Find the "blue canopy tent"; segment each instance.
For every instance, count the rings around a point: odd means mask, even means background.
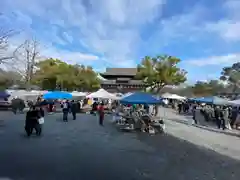
[[[199,97],[195,98],[188,98],[188,101],[193,102],[205,103],[205,102],[204,98],[206,97]]]
[[[11,95],[9,94],[8,93],[4,91],[0,91],[0,99],[4,99],[9,97]]]
[[[218,105],[228,105],[230,104],[228,100],[222,98],[216,97],[218,96],[214,96],[212,97],[208,97],[194,98],[191,100],[201,103],[213,104]]]
[[[46,99],[71,99],[72,98],[72,94],[67,92],[55,91],[53,92],[49,92],[43,95],[43,98]]]
[[[125,104],[158,104],[162,103],[162,101],[155,98],[150,94],[142,92],[137,92],[135,93],[134,93],[120,100],[120,103]]]

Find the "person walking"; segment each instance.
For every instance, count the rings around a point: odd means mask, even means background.
[[[54,101],[52,100],[51,99],[48,103],[48,110],[49,114],[52,114],[53,113],[54,105]]]
[[[104,103],[101,103],[98,108],[99,118],[99,125],[103,126],[104,114]]]
[[[63,116],[63,121],[67,122],[68,120],[69,107],[69,103],[67,99],[66,101],[64,101],[62,106]]]
[[[31,109],[26,113],[25,126],[25,130],[27,134],[28,138],[32,133],[32,122],[31,113]]]
[[[230,124],[233,129],[233,127],[234,125],[238,115],[238,108],[237,107],[233,107],[231,114],[231,120]]]
[[[181,114],[182,108],[182,103],[179,103],[178,106],[178,113]]]
[[[225,130],[228,122],[229,112],[227,108],[228,107],[223,107],[222,111],[221,112],[221,121],[222,129]]]
[[[38,120],[37,129],[38,129],[37,134],[39,137],[42,133],[42,129],[44,122],[44,115],[45,115],[44,111],[42,107],[39,108],[38,116]]]
[[[238,112],[237,117],[233,125],[233,127],[234,125],[236,129],[238,129],[240,122],[240,106]]]
[[[76,113],[78,108],[78,104],[73,100],[72,99],[71,106],[71,111],[73,118],[73,120],[76,120]]]
[[[192,112],[193,116],[193,119],[195,124],[199,124],[197,122],[196,115],[197,111],[196,106],[193,106]]]
[[[217,126],[220,130],[221,126],[222,123],[221,120],[221,111],[219,107],[220,106],[216,106],[214,110],[215,117]]]
[[[12,106],[11,105],[12,109],[12,111],[15,115],[16,114],[19,107],[19,101],[17,96],[14,98],[13,98],[11,102]]]
[[[98,103],[95,101],[92,105],[92,107],[91,114],[96,115],[96,113],[98,109]]]
[[[39,135],[39,131],[38,127],[39,123],[38,122],[39,116],[39,112],[36,108],[35,106],[32,106],[30,110],[28,111],[26,115],[25,126],[25,130],[27,134],[28,137],[30,137],[33,131],[34,128],[36,130],[36,134]]]
[[[224,112],[223,116],[224,114],[223,118],[225,126],[225,128],[232,130],[231,129],[229,115],[229,111],[228,107],[224,107],[224,111],[223,114]]]

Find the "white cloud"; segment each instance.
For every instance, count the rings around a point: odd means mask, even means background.
[[[215,32],[219,34],[224,40],[228,42],[235,41],[240,41],[240,18],[239,21],[235,20],[225,19],[227,20],[222,20],[216,23],[210,23],[206,25],[206,29],[209,31]]]
[[[204,9],[200,7],[193,7],[191,11],[187,13],[174,16],[171,16],[173,17],[161,21],[161,33],[165,36],[167,36],[171,38],[180,37],[184,36],[185,38],[187,33],[190,38],[191,36],[192,35],[198,33],[200,29],[201,22],[205,12],[205,9]]]
[[[64,45],[68,45],[77,42],[79,43],[91,52],[95,52],[101,56],[104,63],[125,67],[136,65],[134,60],[140,43],[145,43],[147,48],[154,49],[159,52],[163,46],[173,42],[179,43],[180,40],[187,41],[196,41],[212,32],[226,40],[240,40],[240,3],[236,0],[227,1],[223,6],[227,16],[216,22],[204,22],[205,18],[211,14],[211,9],[207,9],[200,6],[196,6],[186,13],[162,19],[157,16],[161,16],[161,8],[168,0],[149,0],[145,1],[133,0],[91,0],[87,1],[83,0],[44,0],[40,1],[24,0],[4,0],[1,5],[1,9],[3,13],[13,9],[18,15],[19,21],[24,22],[23,28],[28,32],[32,27],[32,22],[35,23],[31,16],[35,16],[42,20],[42,24],[46,24],[42,31],[38,36],[43,36],[49,38],[41,41],[44,44],[49,44],[47,50],[43,49],[43,54],[65,60],[71,62],[82,62],[85,60],[99,60],[97,56],[81,52],[74,51],[61,50],[51,45],[54,43]],[[207,57],[199,59],[191,60],[187,63],[199,66],[210,65],[215,65],[220,63],[229,64],[238,60],[239,54],[230,54],[228,55]],[[148,22],[152,22],[158,17],[158,29],[147,42],[141,37],[140,28],[145,26]],[[73,27],[76,31],[70,31]],[[31,31],[31,35],[35,34]],[[58,29],[61,28],[62,32]]]
[[[156,33],[152,35],[150,41],[154,42],[155,39],[161,39],[161,44],[166,45],[173,42],[180,40],[184,42],[196,42],[196,41],[208,38],[214,39],[214,37],[220,38],[227,42],[240,42],[240,1],[236,0],[226,0],[226,2],[222,4],[223,16],[219,16],[217,20],[211,20],[210,17],[214,15],[212,9],[197,4],[193,6],[191,10],[184,13],[173,16],[166,19],[161,20],[160,23],[159,28]]]
[[[235,19],[239,19],[240,17],[240,11],[239,13],[240,5],[240,1],[238,0],[227,0],[224,4],[224,6],[226,9],[229,15]]]
[[[85,54],[78,52],[64,50],[60,50],[53,47],[43,50],[40,50],[42,56],[50,58],[55,58],[60,59],[72,64],[83,63],[87,61],[94,61],[99,59],[99,57],[94,55],[89,54]]]
[[[51,43],[45,44],[38,43],[37,50],[39,53],[37,60],[41,60],[45,58],[53,58],[60,59],[71,64],[86,64],[88,65],[94,61],[100,60],[99,59],[99,57],[95,55],[91,54],[83,53],[75,51],[64,50],[54,47]],[[2,56],[8,56],[6,57],[12,56],[14,51],[22,44],[24,43],[27,38],[25,34],[20,34],[20,36],[14,37],[10,40],[10,45],[7,50]],[[17,70],[21,65],[20,69],[24,69],[26,65],[25,60],[18,63],[15,59],[14,61],[7,61],[6,63],[6,67],[7,65],[8,69],[12,67]],[[18,51],[17,55],[19,56],[19,60],[20,60],[25,57],[23,48],[22,48]],[[30,41],[31,43],[31,38]]]
[[[207,31],[214,32],[216,33],[226,41],[229,42],[233,41],[238,42],[240,41],[240,1],[236,0],[227,0],[223,5],[223,9],[225,10],[226,16],[218,21],[217,22],[207,23],[205,27]]]
[[[165,47],[170,46],[174,44],[194,42],[201,40],[206,37],[206,31],[204,31],[204,27],[206,22],[204,20],[208,11],[207,9],[201,6],[196,5],[191,8],[192,9],[182,14],[178,14],[162,19],[160,19],[156,29],[155,33],[153,33],[148,41],[142,43],[145,43],[147,48],[150,46],[152,47],[150,48],[157,52],[162,51]]]
[[[74,42],[73,41],[73,37],[66,32],[63,33],[65,39],[70,43]]]
[[[203,58],[191,59],[187,60],[186,63],[193,65],[203,67],[201,66],[216,65],[222,65],[220,66],[228,65],[232,65],[234,63],[239,62],[240,58],[240,54],[227,54],[229,55],[217,56],[212,56]]]
[[[151,0],[138,2],[140,0],[113,0],[115,1],[103,0],[99,1],[95,0],[85,1],[81,0],[77,1],[71,0],[53,0],[49,1],[45,0],[41,1],[19,0],[9,0],[3,3],[3,7],[15,9],[31,19],[32,14],[44,20],[46,24],[49,23],[48,27],[54,24],[60,26],[64,29],[76,28],[79,34],[71,34],[71,32],[65,32],[62,38],[57,37],[56,32],[52,34],[49,40],[64,45],[64,43],[71,43],[73,35],[76,41],[79,35],[78,41],[91,49],[101,54],[108,59],[109,62],[120,64],[123,60],[126,65],[128,60],[130,65],[132,64],[131,59],[135,57],[136,50],[141,39],[139,32],[139,28],[149,22],[152,22],[159,14],[159,9],[166,0]]]

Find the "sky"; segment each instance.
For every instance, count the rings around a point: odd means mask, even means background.
[[[17,33],[10,39],[11,47],[16,47],[27,39],[33,38],[38,40],[39,44],[39,51],[42,56],[57,58],[72,64],[79,63],[77,64],[91,65],[95,70],[100,72],[104,71],[106,67],[134,67],[141,62],[141,59],[146,56],[153,56],[165,54],[175,56],[181,59],[179,66],[187,71],[188,82],[192,83],[198,80],[207,80],[218,78],[223,67],[227,66],[240,61],[240,0],[193,0],[1,0],[0,13],[0,27],[4,29],[14,29]]]

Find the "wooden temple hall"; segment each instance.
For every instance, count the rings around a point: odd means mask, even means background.
[[[137,80],[136,78],[137,68],[106,68],[106,72],[104,73],[100,73],[100,76],[104,78],[106,80],[102,80],[101,85],[101,87],[110,92],[115,93],[113,92],[123,93],[137,91],[139,91],[145,88],[145,86],[142,81],[143,80]]]

